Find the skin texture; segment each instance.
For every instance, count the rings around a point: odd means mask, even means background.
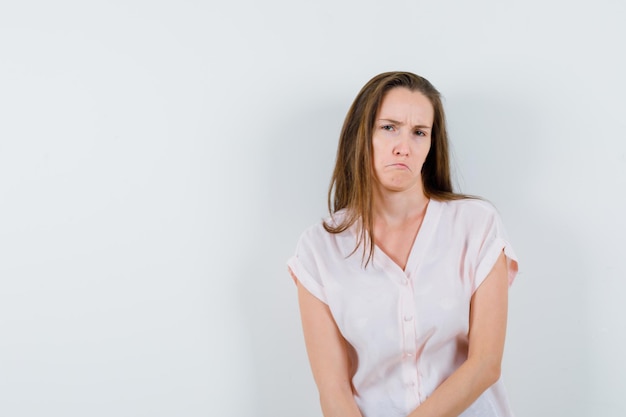
[[[376,119],[374,132],[372,137],[373,155],[373,165],[376,178],[376,188],[379,195],[402,193],[407,199],[411,196],[423,196],[421,172],[422,166],[430,149],[432,128],[434,113],[431,103],[422,93],[402,88],[394,88],[385,95]]]
[[[430,148],[433,114],[433,108],[427,98],[420,93],[401,87],[390,90],[385,96],[377,115],[374,133],[372,138],[374,171],[376,176],[373,205],[374,211],[374,233],[376,245],[404,269],[413,243],[421,225],[429,199],[424,194],[421,176],[421,169]],[[469,346],[468,359],[414,411],[407,417],[456,417],[470,405],[499,378],[506,330],[508,284],[506,258],[501,254],[492,270],[471,299]],[[353,397],[350,379],[350,365],[347,343],[341,335],[327,306],[306,290],[291,273],[298,286],[298,295],[305,341],[313,375],[319,391],[322,410],[325,417],[362,417]]]
[[[374,133],[372,138],[374,171],[376,178],[374,190],[374,233],[376,245],[404,270],[411,248],[422,222],[428,200],[424,194],[421,173],[422,167],[430,149],[432,128],[434,113],[431,103],[422,93],[409,90],[405,88],[394,88],[386,94],[377,115]]]
[[[346,342],[340,333],[332,317],[328,306],[311,294],[298,282],[298,296],[305,341],[313,375],[319,392],[321,406],[324,417],[362,417],[353,397],[349,373],[350,365]]]

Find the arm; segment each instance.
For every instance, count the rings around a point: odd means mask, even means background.
[[[499,379],[505,339],[508,302],[508,289],[507,266],[505,257],[502,252],[490,273],[472,296],[470,307],[470,322],[468,359],[447,379],[436,389],[430,397],[407,417],[457,417],[479,397],[482,393]]]
[[[349,369],[350,365],[346,344],[338,329],[328,306],[314,296],[302,286],[295,275],[290,271],[298,286],[298,295],[305,342],[313,375],[319,392],[322,411],[325,417],[362,417],[354,400],[351,386]]]

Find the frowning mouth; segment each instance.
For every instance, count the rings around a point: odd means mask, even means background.
[[[393,164],[388,164],[387,167],[392,168],[401,169],[405,169],[410,171],[410,169],[407,164],[401,163],[391,163]]]

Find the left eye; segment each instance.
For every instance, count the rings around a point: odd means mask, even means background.
[[[414,134],[418,136],[424,136],[426,135],[423,131],[419,130],[417,131],[415,131]]]

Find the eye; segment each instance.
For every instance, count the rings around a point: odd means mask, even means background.
[[[388,125],[382,125],[381,128],[383,130],[389,131],[393,131],[395,129],[393,125],[386,124]]]
[[[426,133],[425,132],[420,130],[416,130],[414,133],[415,135],[420,136],[426,136]]]

